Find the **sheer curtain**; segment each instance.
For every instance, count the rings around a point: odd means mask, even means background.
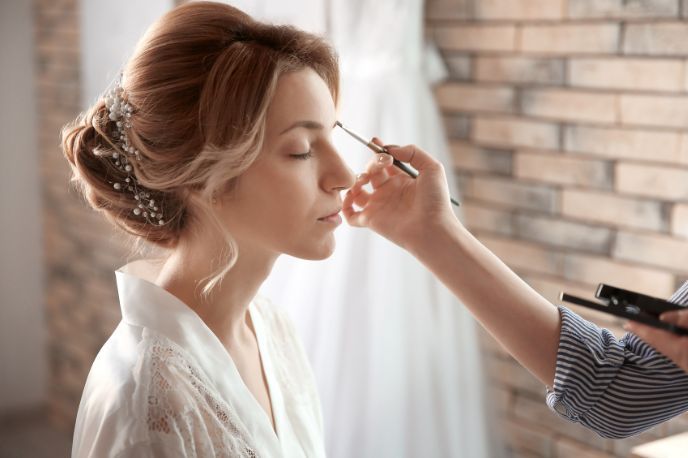
[[[324,412],[328,455],[334,457],[478,457],[495,456],[488,450],[481,364],[476,337],[476,325],[459,301],[409,254],[368,230],[343,225],[336,230],[337,249],[333,256],[321,262],[305,261],[283,256],[260,291],[289,310],[304,341],[316,375]],[[293,0],[274,2],[246,0],[229,2],[257,18],[277,23],[288,23],[328,37],[339,53],[342,75],[339,120],[366,136],[376,135],[389,143],[416,143],[439,158],[450,172],[452,167],[440,117],[430,89],[431,83],[443,77],[444,67],[434,48],[423,44],[423,5],[421,0],[350,0],[343,2],[320,0]],[[372,153],[336,130],[333,141],[355,172],[363,170]],[[454,197],[458,195],[453,176],[449,177]]]

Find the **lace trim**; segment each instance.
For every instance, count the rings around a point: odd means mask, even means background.
[[[145,379],[139,386],[144,391],[134,398],[139,402],[145,402],[146,422],[150,437],[163,440],[165,447],[171,445],[185,456],[210,456],[258,458],[255,449],[249,444],[248,435],[229,405],[217,396],[212,389],[212,385],[192,363],[192,358],[180,347],[165,337],[148,332],[142,340],[143,349],[140,372]]]

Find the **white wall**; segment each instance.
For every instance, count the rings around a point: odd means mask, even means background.
[[[47,369],[46,346],[46,328],[44,323],[41,212],[41,193],[39,177],[39,163],[36,132],[36,99],[34,93],[34,63],[32,2],[24,0],[1,0],[0,5],[0,100],[0,234],[0,412],[32,406],[44,400],[46,393]]]
[[[136,44],[150,24],[174,6],[174,0],[116,0],[81,0],[80,5],[81,29],[81,48],[82,104],[84,108],[91,105],[109,86],[118,75],[124,64],[133,52]]]

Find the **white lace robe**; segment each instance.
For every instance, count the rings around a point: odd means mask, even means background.
[[[75,428],[72,457],[278,457],[325,456],[320,406],[311,369],[291,323],[285,313],[258,295],[249,306],[267,381],[276,425],[276,433],[267,414],[244,383],[226,349],[195,312],[173,295],[134,272],[143,273],[140,260],[115,271],[123,319],[99,352],[89,374],[80,404]]]

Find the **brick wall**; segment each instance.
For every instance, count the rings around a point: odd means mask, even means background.
[[[430,0],[427,6],[427,26],[450,68],[450,80],[436,90],[451,139],[455,170],[460,182],[466,224],[481,240],[545,297],[556,303],[559,290],[592,298],[597,282],[605,282],[667,298],[688,276],[688,101],[688,0]],[[514,456],[589,457],[628,456],[631,446],[688,429],[688,416],[680,417],[637,437],[618,441],[605,440],[578,426],[559,420],[545,405],[543,387],[488,337],[484,337],[495,402],[499,407],[508,448]],[[597,313],[571,308],[622,336],[619,321]]]
[[[74,118],[81,111],[80,102],[79,14],[77,0],[34,0],[35,31],[38,105],[40,170],[43,186],[44,249],[46,259],[45,314],[49,336],[48,340],[50,372],[49,389],[49,414],[52,421],[66,431],[71,431],[86,376],[96,353],[119,320],[119,313],[113,269],[123,257],[125,244],[118,240],[101,217],[87,207],[74,190],[68,189],[69,167],[59,148],[59,133],[62,126]]]

